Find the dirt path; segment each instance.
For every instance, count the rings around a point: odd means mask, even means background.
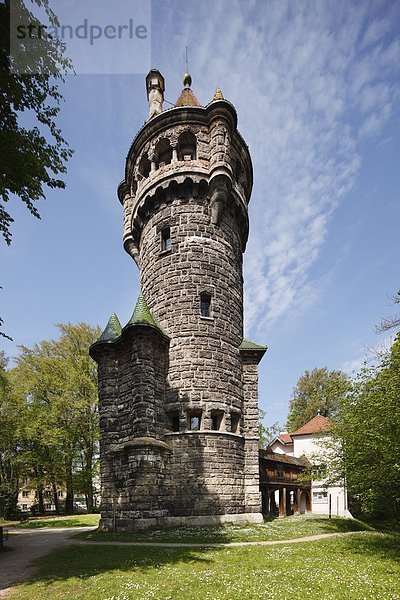
[[[10,548],[10,551],[2,551],[0,554],[0,597],[4,597],[13,586],[21,582],[29,580],[33,575],[36,567],[30,563],[34,560],[58,548],[67,546],[75,541],[70,537],[79,532],[95,529],[95,527],[78,527],[76,528],[49,528],[25,530],[11,529],[9,539],[4,544],[6,548]]]
[[[291,544],[315,541],[333,537],[339,537],[367,532],[363,531],[353,531],[351,532],[344,532],[321,534],[314,535],[291,539],[281,540],[259,541],[215,543],[198,543],[150,542],[132,542],[79,540],[75,540],[74,543],[80,545],[85,545],[90,544],[95,545],[143,547],[176,548],[195,548],[226,547],[249,546],[269,546],[287,544]]]

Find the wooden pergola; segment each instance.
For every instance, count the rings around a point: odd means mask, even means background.
[[[270,447],[264,450],[260,450],[260,488],[262,495],[262,509],[263,515],[267,517],[280,516],[303,513],[311,511],[311,482],[305,479],[305,469],[311,465],[305,457],[298,458],[284,454],[274,453]],[[279,491],[279,501],[276,503],[276,492]]]

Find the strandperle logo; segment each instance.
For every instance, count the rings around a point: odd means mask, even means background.
[[[17,33],[16,38],[24,41],[27,37],[31,40],[45,39],[48,37],[63,40],[71,40],[75,38],[81,40],[89,40],[90,45],[94,44],[96,40],[103,38],[110,40],[126,38],[131,40],[135,38],[142,40],[148,38],[148,30],[146,26],[142,24],[136,25],[133,19],[129,19],[128,23],[115,25],[110,24],[103,26],[96,24],[90,24],[87,18],[80,25],[74,26],[67,24],[60,25],[59,27],[52,25],[47,25],[35,23],[23,24],[18,25],[16,29]]]
[[[51,0],[45,3],[34,0],[10,0],[10,66],[13,73],[35,75],[56,75],[61,62],[71,65],[71,72],[78,74],[102,74],[106,75],[119,74],[130,75],[147,73],[151,66],[151,0]]]

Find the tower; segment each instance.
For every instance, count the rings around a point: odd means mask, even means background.
[[[124,211],[124,247],[139,267],[141,294],[129,323],[123,329],[114,314],[101,337],[90,349],[90,354],[98,362],[99,387],[101,477],[102,483],[101,528],[110,529],[114,519],[119,529],[133,529],[152,525],[261,520],[258,466],[258,393],[257,366],[267,348],[243,339],[243,292],[242,259],[248,235],[248,206],[252,185],[252,165],[248,148],[237,129],[237,113],[218,89],[208,106],[201,106],[191,88],[191,77],[186,73],[183,89],[174,107],[163,111],[164,77],[154,69],[145,78],[149,105],[149,117],[134,139],[126,159],[125,176],[117,191]]]

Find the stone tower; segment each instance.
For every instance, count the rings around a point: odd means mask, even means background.
[[[123,329],[114,314],[101,337],[90,349],[90,354],[98,362],[101,441],[102,528],[132,529],[154,525],[183,524],[261,520],[258,466],[258,387],[257,366],[267,348],[243,339],[243,292],[242,259],[248,235],[248,204],[252,186],[252,166],[248,148],[237,129],[237,114],[232,104],[224,99],[219,89],[208,106],[201,106],[191,88],[191,75],[184,76],[184,88],[174,107],[163,111],[164,77],[154,69],[146,77],[149,117],[132,142],[126,161],[125,176],[117,191],[124,211],[124,247],[139,266],[141,293],[130,322]]]

